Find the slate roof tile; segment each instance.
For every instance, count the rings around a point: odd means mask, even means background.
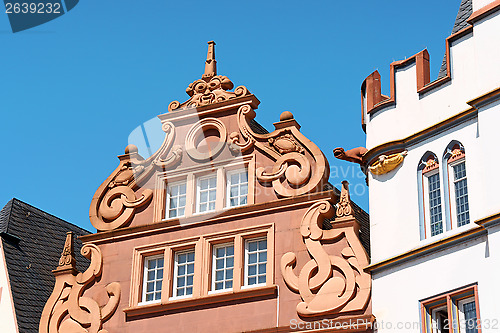
[[[7,267],[18,327],[20,333],[37,332],[42,310],[53,289],[55,281],[52,270],[56,268],[63,248],[67,232],[71,231],[77,236],[88,234],[89,232],[19,200],[14,198],[0,211],[0,234]],[[80,254],[81,242],[76,239],[75,246],[75,254],[78,271],[85,271],[90,261]]]

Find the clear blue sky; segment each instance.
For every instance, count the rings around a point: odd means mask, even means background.
[[[302,132],[324,151],[332,168],[332,183],[337,184],[347,178],[356,189],[351,198],[368,210],[367,191],[355,165],[336,160],[331,151],[338,146],[350,148],[364,145],[365,139],[360,122],[360,86],[365,77],[377,68],[381,74],[384,94],[389,90],[389,64],[427,48],[431,56],[432,78],[436,77],[444,52],[444,41],[450,32],[461,0],[381,1],[174,1],[102,1],[82,0],[72,11],[44,25],[13,35],[6,14],[0,14],[1,63],[0,76],[2,87],[0,91],[1,114],[0,131],[3,155],[1,205],[16,197],[52,214],[92,231],[88,216],[90,201],[96,189],[118,165],[117,155],[122,154],[132,130],[147,120],[167,111],[168,104],[173,100],[186,101],[185,87],[203,74],[208,40],[215,40],[219,74],[227,75],[236,85],[244,85],[261,100],[256,119],[269,130],[284,110],[292,111],[302,127]]]

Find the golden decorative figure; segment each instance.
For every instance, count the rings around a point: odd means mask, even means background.
[[[385,174],[395,169],[399,165],[403,162],[405,157],[408,153],[406,150],[402,152],[389,155],[380,155],[377,161],[372,164],[369,168],[370,172],[374,175],[380,175]]]

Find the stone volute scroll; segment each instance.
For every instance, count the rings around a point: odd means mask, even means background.
[[[249,125],[256,114],[250,105],[246,104],[239,107],[237,117],[239,132],[232,132],[229,136],[229,148],[236,154],[247,151],[254,146],[275,161],[274,165],[270,168],[260,166],[256,171],[257,179],[262,183],[271,183],[277,195],[285,197],[295,196],[321,190],[328,180],[329,172],[328,162],[320,149],[300,132],[300,126],[295,120],[291,112],[286,111],[281,114],[279,122],[275,123],[275,131],[265,134],[255,133]]]
[[[221,75],[217,75],[215,55],[215,41],[209,41],[208,46],[207,59],[205,63],[205,71],[201,78],[191,83],[186,90],[186,92],[190,97],[190,99],[182,103],[175,101],[171,102],[168,107],[168,112],[198,107],[207,105],[232,99],[238,97],[249,95],[247,88],[243,86],[239,86],[232,92],[230,91],[234,86],[232,82],[228,77]]]
[[[113,281],[104,288],[109,298],[106,304],[101,305],[93,299],[82,295],[102,274],[102,255],[100,250],[96,245],[90,244],[84,245],[81,250],[82,255],[92,260],[88,268],[84,273],[78,273],[75,267],[75,260],[73,250],[73,235],[70,231],[67,237],[58,267],[53,272],[56,279],[54,289],[45,306],[42,313],[39,326],[39,333],[107,333],[108,331],[102,328],[103,323],[115,313],[119,303],[121,294],[121,287],[119,283]]]
[[[369,263],[369,259],[358,237],[359,225],[352,214],[352,210],[345,210],[346,205],[342,204],[341,215],[333,221],[331,230],[321,229],[324,219],[333,217],[335,212],[334,207],[330,201],[323,200],[313,204],[304,215],[301,223],[300,232],[306,247],[312,259],[305,263],[297,276],[293,270],[297,263],[296,253],[288,252],[281,257],[281,271],[284,281],[291,291],[300,294],[302,301],[297,304],[297,314],[306,317],[329,314],[338,314],[364,310],[369,303],[371,291],[371,276],[363,270]],[[338,244],[342,249],[336,253],[328,253],[325,247],[325,243]],[[342,188],[341,198],[349,198],[347,183]]]
[[[155,170],[167,170],[176,166],[181,161],[183,154],[183,148],[178,145],[173,145],[175,134],[175,126],[170,122],[164,122],[161,129],[165,132],[165,138],[160,149],[147,159],[143,159],[139,154],[136,145],[128,145],[125,150],[125,154],[118,156],[120,163],[113,173],[105,180],[97,190],[91,202],[89,214],[90,220],[94,227],[99,231],[104,231],[113,230],[125,226],[132,220],[138,209],[149,205],[153,196],[153,189],[143,187]]]

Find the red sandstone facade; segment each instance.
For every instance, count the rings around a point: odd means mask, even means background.
[[[55,270],[56,284],[42,315],[39,332],[281,332],[306,330],[356,332],[370,331],[373,320],[370,301],[371,286],[370,275],[363,270],[369,263],[368,255],[359,238],[359,210],[350,202],[347,181],[340,192],[328,184],[329,168],[327,160],[317,146],[301,134],[299,125],[290,112],[283,112],[272,133],[268,133],[253,120],[259,101],[243,85],[234,89],[228,77],[217,75],[213,41],[209,43],[209,49],[204,75],[186,88],[190,99],[183,103],[171,102],[168,113],[160,115],[165,138],[160,150],[144,160],[132,144],[127,147],[117,169],[103,182],[92,199],[89,218],[99,232],[81,238],[84,244],[81,252],[92,260],[89,269],[81,274],[75,270],[71,235],[69,235],[59,265]]]

